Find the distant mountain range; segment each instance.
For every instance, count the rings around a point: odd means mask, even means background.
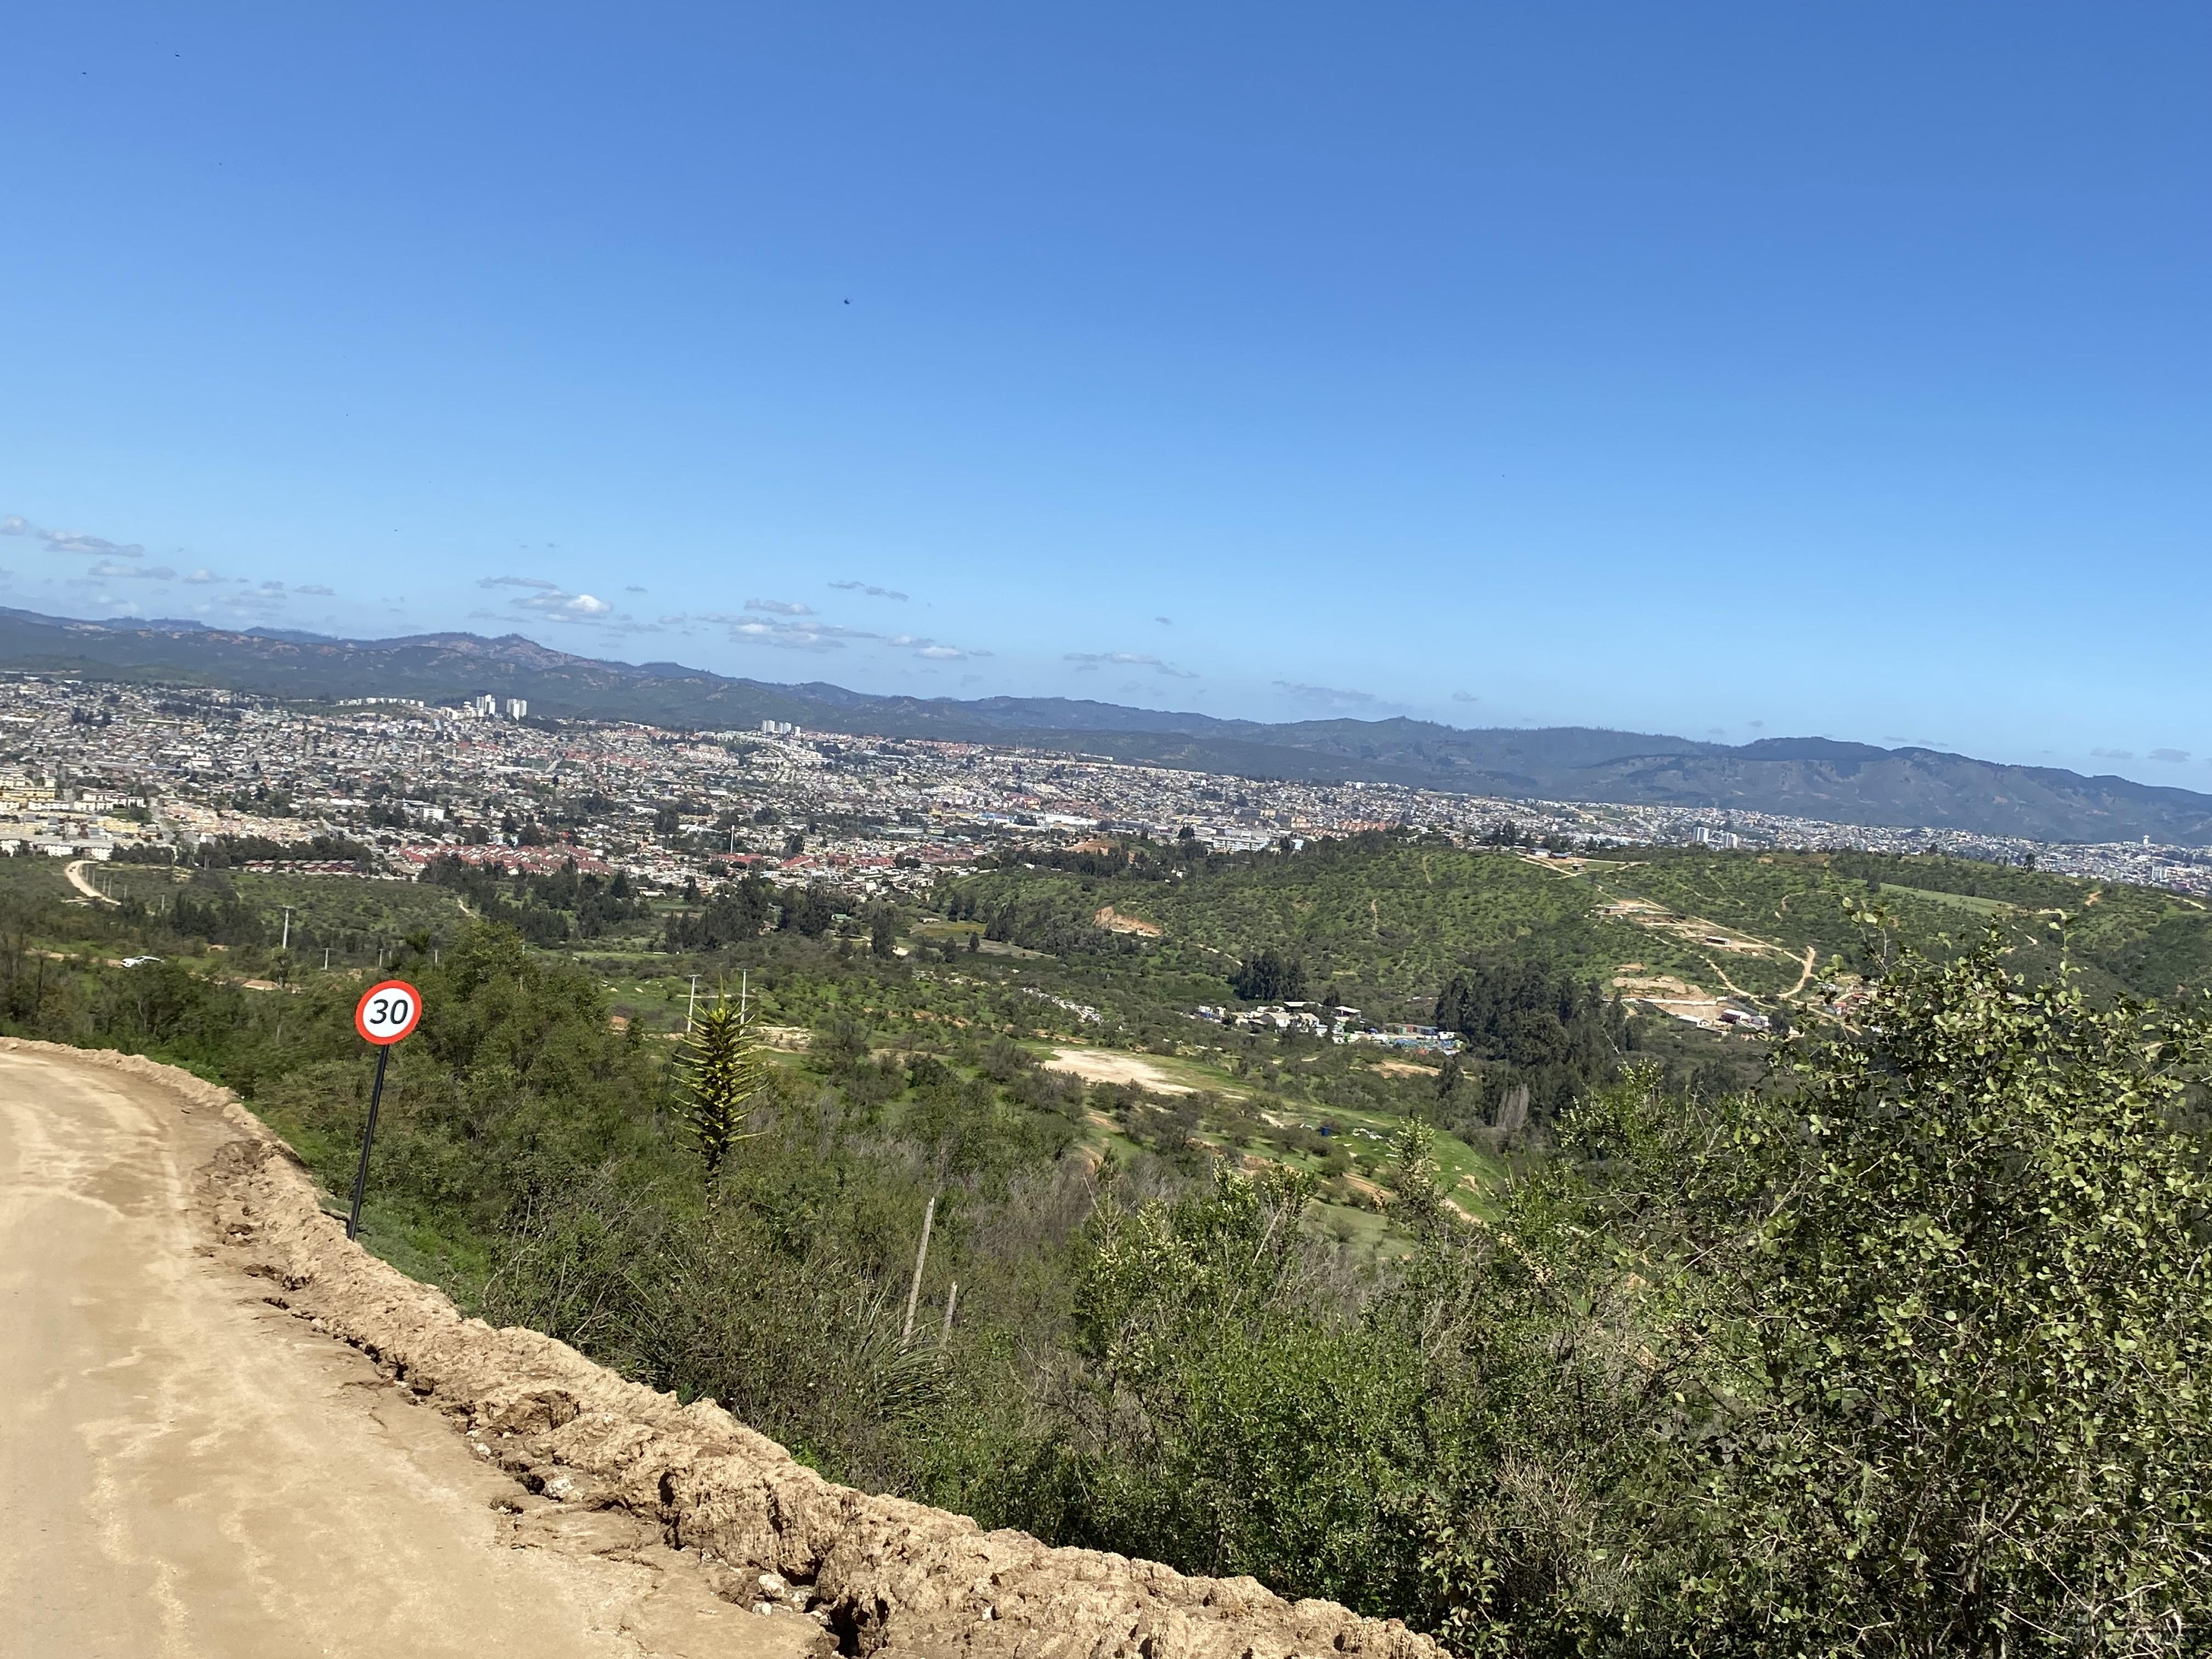
[[[191,621],[77,621],[0,607],[0,667],[99,681],[222,687],[299,700],[396,695],[438,701],[483,692],[527,698],[534,715],[628,720],[684,729],[745,727],[772,718],[830,732],[1018,744],[1263,779],[1382,781],[1505,798],[1732,808],[1869,825],[1929,827],[2054,841],[2152,840],[2191,846],[2212,845],[2212,795],[2055,769],[2009,766],[1923,748],[1887,749],[1814,738],[1775,738],[1734,747],[1675,737],[1577,727],[1467,730],[1407,719],[1262,723],[1060,698],[927,699],[859,693],[822,682],[782,684],[726,677],[666,661],[636,665],[574,656],[521,637],[445,633],[374,641],[332,639],[287,629],[222,629]]]

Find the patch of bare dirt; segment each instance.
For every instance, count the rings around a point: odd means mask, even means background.
[[[1094,924],[1106,931],[1154,938],[1163,936],[1163,929],[1158,925],[1142,919],[1121,914],[1110,905],[1100,908],[1094,915]]]
[[[1053,1059],[1042,1062],[1042,1068],[1066,1073],[1091,1082],[1135,1086],[1161,1095],[1188,1095],[1197,1092],[1193,1087],[1173,1078],[1153,1062],[1142,1055],[1084,1048],[1065,1047],[1054,1049]]]

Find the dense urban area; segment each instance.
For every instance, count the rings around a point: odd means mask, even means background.
[[[769,720],[758,730],[683,732],[629,724],[532,720],[524,702],[484,696],[441,707],[397,698],[301,706],[222,690],[155,690],[16,676],[0,683],[0,849],[98,861],[231,836],[279,845],[278,862],[329,864],[289,855],[318,837],[342,837],[370,851],[362,874],[411,875],[441,855],[537,872],[565,867],[678,889],[752,872],[785,887],[834,878],[860,890],[925,891],[939,872],[1006,846],[1062,846],[1103,831],[1173,838],[1187,828],[1212,848],[1233,851],[1401,826],[1478,841],[1509,824],[1538,850],[1644,845],[1927,852],[2199,894],[2212,892],[2212,856],[2203,849],[2142,843],[2051,843],[1934,829],[1872,827],[1706,808],[1499,800],[1377,784],[1268,781],[979,744],[814,733]]]

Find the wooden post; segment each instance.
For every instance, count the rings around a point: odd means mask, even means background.
[[[938,1194],[933,1192],[927,1201],[905,1315],[901,1345],[902,1348],[910,1345],[933,1222],[933,1216]]]

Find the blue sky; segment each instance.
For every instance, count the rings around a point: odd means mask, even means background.
[[[1060,693],[1269,718],[1408,713],[1464,725],[1588,722],[1729,738],[1819,731],[2212,788],[2212,484],[2210,10],[2194,5],[928,6],[152,6],[22,8],[0,30],[12,91],[0,108],[0,602],[76,615],[186,615],[356,633],[515,629],[577,652],[925,694]]]

